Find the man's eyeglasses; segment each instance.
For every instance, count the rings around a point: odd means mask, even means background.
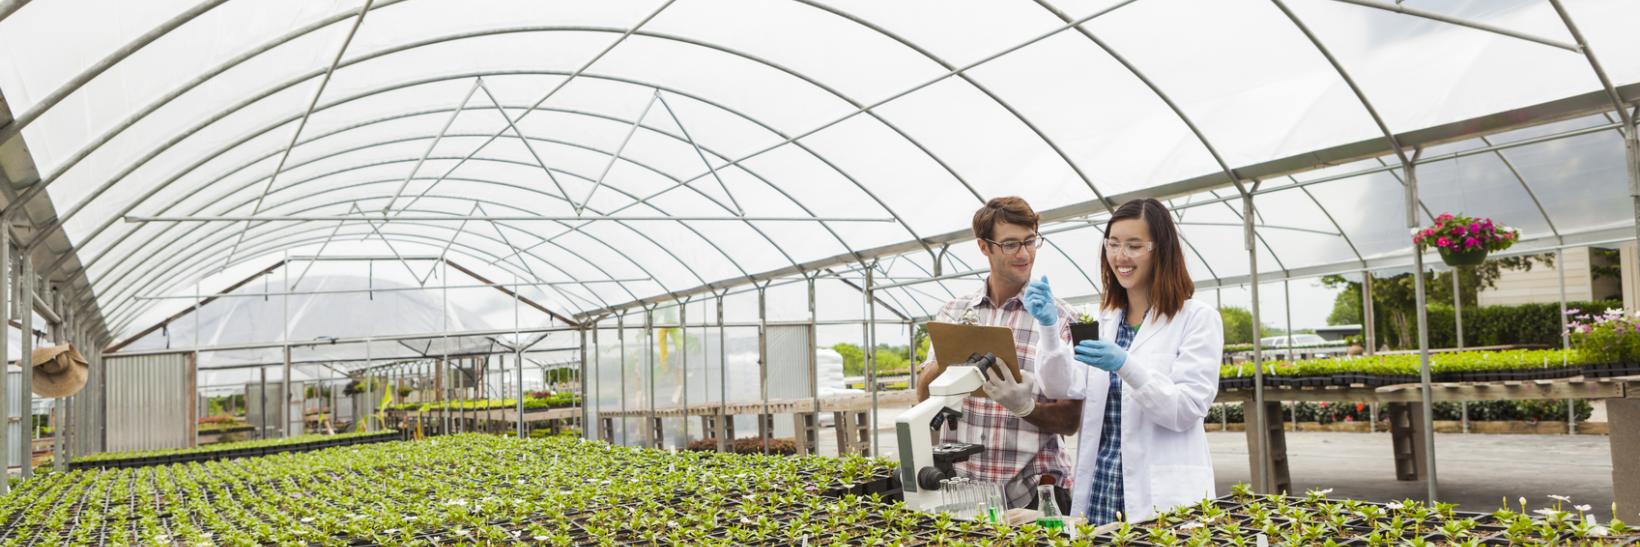
[[[1113,256],[1119,253],[1128,258],[1133,259],[1143,257],[1152,251],[1154,247],[1154,242],[1147,241],[1141,242],[1136,241],[1124,243],[1113,239],[1107,239],[1104,244],[1105,250],[1107,254]]]
[[[1045,238],[1038,236],[1032,236],[1022,241],[1018,240],[1010,240],[999,242],[987,239],[981,239],[995,248],[999,248],[1007,255],[1017,254],[1022,249],[1028,247],[1033,250],[1041,247],[1045,242]]]

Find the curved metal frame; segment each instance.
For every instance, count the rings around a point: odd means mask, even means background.
[[[324,239],[323,237],[304,237],[313,232],[303,232],[294,234],[287,234],[282,238],[270,239],[261,246],[255,254],[248,253],[235,259],[230,266],[252,262],[269,256],[276,255],[278,251],[295,246],[318,243]],[[389,240],[439,246],[446,241],[422,234],[412,233],[384,232],[384,236]],[[119,317],[119,322],[111,321],[111,324],[122,328],[126,324],[140,317],[142,313],[154,306],[142,306],[132,303],[117,311],[114,315]],[[494,255],[475,246],[465,243],[459,243],[455,245],[468,251],[461,254],[476,258],[493,257]],[[218,262],[219,253],[225,252],[227,248],[221,248],[204,255],[194,257],[195,269],[202,269],[200,259],[209,258],[211,262]],[[164,288],[172,287],[188,281],[182,278],[169,278],[159,281],[167,284]],[[598,298],[597,294],[589,292],[594,298]],[[437,228],[435,224],[423,226]],[[367,230],[366,234],[374,234]]]
[[[332,152],[324,155],[309,159],[297,165],[296,168],[361,150],[367,150],[375,147],[419,140],[435,138],[433,135],[426,137],[412,137],[386,140],[357,146],[350,148]],[[214,186],[221,181],[231,176],[238,174],[246,168],[269,157],[269,156],[250,161],[224,174],[213,180],[208,184],[195,187],[195,190],[184,195],[178,198],[170,205],[165,208],[167,209],[193,197],[204,188]],[[564,141],[531,137],[530,139],[545,142],[549,142],[562,145],[585,149],[590,151],[601,152],[600,150],[586,145]],[[629,162],[639,166],[644,169],[655,173],[660,176],[674,180],[675,179],[645,163],[629,160]],[[326,173],[328,175],[346,171],[352,169],[370,167],[391,163],[398,163],[401,161],[390,161],[386,162],[379,162],[362,166],[354,166],[348,169],[343,169]],[[102,257],[107,255],[112,250],[112,246],[87,263],[86,267],[88,267]],[[228,192],[229,194],[243,190],[256,182],[256,179]],[[361,127],[369,124],[362,124],[357,126],[324,135],[316,138],[323,138],[354,128]],[[124,262],[134,253],[128,253],[115,264],[114,268],[118,268]],[[195,227],[180,235],[177,239],[188,236],[199,227]],[[136,230],[132,230],[122,236],[121,241],[136,232]],[[154,240],[149,240],[144,242],[143,246],[150,244]],[[317,177],[302,180],[304,183],[312,180]],[[106,227],[112,224],[112,219],[103,226]],[[542,194],[557,199],[563,199],[556,196]],[[197,213],[205,207],[203,206],[193,212]],[[631,196],[623,191],[618,191],[623,195]],[[519,163],[509,160],[505,160],[506,163]],[[294,184],[286,187],[288,188],[297,186],[300,184]],[[430,177],[416,177],[425,179]],[[770,244],[775,244],[771,239]],[[399,117],[393,117],[392,119],[396,119]],[[138,247],[139,251],[143,247]],[[754,172],[753,176],[757,176]],[[765,239],[769,238],[765,235]]]
[[[375,142],[366,146],[357,146],[352,149],[346,149],[346,151],[332,152],[326,156],[315,157],[315,159],[308,160],[302,164],[298,164],[297,167],[302,167],[302,165],[312,164],[312,162],[317,162],[317,160],[330,159],[330,157],[341,156],[344,152],[359,151],[359,149],[367,149],[367,147],[378,146],[381,144],[392,144],[392,142],[412,141],[412,139],[389,139],[389,141]],[[333,133],[323,134],[323,136],[317,136],[317,139],[325,138],[334,134],[343,133],[343,131],[349,131],[349,129],[360,128],[363,126],[368,126],[373,123],[379,123],[379,121],[400,120],[398,119],[408,115],[400,115],[398,116],[389,116],[389,118],[382,118],[382,120],[373,121],[369,121],[369,123],[354,124],[354,126],[349,126],[349,128],[339,129]],[[560,141],[556,139],[529,138],[533,141],[554,142],[554,144],[564,144],[564,146],[580,147],[589,151],[602,152],[602,154],[606,154],[608,152],[600,151],[594,147],[586,146],[578,142]],[[255,162],[259,162],[260,158],[243,165],[238,169],[232,170],[228,174],[222,175],[216,179],[200,188],[207,187],[211,187],[221,180],[236,174]],[[779,187],[774,187],[771,182],[768,182],[768,179],[764,179],[763,175],[759,175],[758,172],[754,172],[754,170],[748,170],[748,174],[764,183],[778,192],[780,192],[788,198],[790,198],[783,190],[779,190]],[[665,174],[647,164],[643,164],[643,162],[633,162],[633,164],[637,164],[641,167],[645,167],[645,169],[667,178],[675,181],[676,183],[676,177],[672,177],[669,175]],[[789,255],[784,254],[781,250],[768,234],[765,234],[753,224],[752,228],[769,242],[772,246],[776,247],[777,251],[781,251],[782,255],[786,255],[788,261],[790,259]],[[90,260],[89,264],[95,264],[98,259],[102,259],[103,255],[107,255],[108,251],[112,251],[113,247],[111,246],[92,260]],[[187,198],[193,197],[198,191],[198,187],[195,192],[191,192],[183,197],[177,198],[172,205],[181,201],[187,200]],[[806,211],[808,209],[798,201],[792,200],[795,204]],[[841,237],[839,237],[841,246],[848,250],[848,245],[845,241],[841,241]],[[613,118],[613,116],[606,116],[598,115],[602,118],[607,118],[607,120],[618,120],[618,118]],[[135,231],[130,231],[130,233],[126,233],[125,236],[121,236],[121,242],[126,237],[130,237]],[[666,134],[666,136],[672,136],[673,139],[677,137],[672,135],[656,129],[656,133]],[[715,248],[715,244],[707,239],[708,244],[712,244]],[[728,259],[733,260],[731,257],[727,257],[727,251],[724,256]],[[422,113],[417,113],[417,115],[425,115],[425,111]],[[241,187],[234,191],[242,190],[245,187]],[[272,156],[265,156],[261,159],[265,159]],[[144,246],[150,242],[154,241],[144,242]],[[125,259],[121,259],[121,262],[125,262]],[[742,268],[740,272],[746,272]],[[704,197],[711,198],[707,195],[704,195]],[[108,224],[102,227],[107,228]],[[624,196],[627,193],[622,192]],[[116,240],[115,245],[119,243]],[[114,266],[118,267],[119,263]],[[717,154],[717,152],[713,152],[713,154]],[[166,185],[170,185],[168,181]],[[719,206],[723,206],[721,202]],[[719,252],[723,252],[721,248]],[[431,139],[431,136],[427,137]],[[631,195],[627,196],[631,198]],[[705,237],[701,238],[705,240]],[[250,183],[254,183],[254,181]]]
[[[29,110],[17,116],[9,123],[0,127],[0,143],[5,143],[20,135],[22,131],[48,111],[89,82],[159,38],[226,2],[228,0],[206,0],[176,15],[140,36],[131,43],[119,49],[82,71],[70,80],[30,106]]]
[[[530,26],[459,33],[401,44],[364,54],[337,64],[337,70],[371,60],[422,47],[466,39],[518,33],[549,32],[597,32],[620,33],[678,42],[706,48],[728,54],[769,67],[805,82],[859,108],[898,134],[937,162],[965,187],[974,192],[970,184],[918,141],[903,132],[896,126],[833,89],[799,72],[735,49],[670,35],[626,29],[568,26]],[[212,116],[177,135],[167,142],[151,147],[150,152],[118,174],[110,178],[40,233],[48,233],[57,229],[86,205],[140,167],[198,132],[235,113],[275,94],[320,75],[324,71],[311,71],[299,75],[281,84],[267,88],[254,96]],[[661,89],[705,103],[748,119],[753,117],[711,101],[667,87],[625,79],[605,78]],[[76,164],[77,160],[66,164],[51,176],[30,188],[30,193],[43,191]],[[860,190],[869,195],[893,217],[902,218],[896,212],[862,184],[854,182]],[[595,76],[587,73],[558,73],[554,71],[540,71],[535,73],[588,77]],[[109,141],[111,136],[95,142],[86,149],[93,151]],[[350,98],[329,103],[315,112],[354,100]],[[805,151],[831,165],[823,156],[799,144]],[[915,231],[901,219],[900,224],[915,237]],[[17,203],[26,202],[32,195],[24,195]],[[841,172],[834,164],[830,167]],[[480,73],[474,77],[490,74]]]
[[[395,179],[385,179],[363,183],[356,183],[344,186],[335,186],[329,187],[319,192],[298,195],[277,204],[273,207],[282,207],[291,206],[299,202],[324,193],[346,190],[367,185],[388,183]],[[334,172],[320,174],[294,183],[296,185],[323,182],[325,178],[341,173],[357,169],[371,167],[384,164],[413,162],[413,159],[402,159],[389,162],[348,167]],[[634,230],[624,222],[616,222],[632,231],[641,238],[660,248],[681,265],[693,276],[699,281],[704,282],[703,278],[689,266],[686,261],[667,250],[661,244],[640,231]],[[630,261],[632,265],[651,277],[664,288],[665,284],[647,268],[624,254],[618,249],[595,237],[588,236],[592,239],[603,245],[618,256],[622,256]],[[440,197],[467,202],[479,202],[488,203],[514,210],[527,211],[513,205],[485,200],[481,200],[465,196],[448,196],[440,195]],[[205,241],[210,237],[220,234],[226,225],[218,225],[217,229],[206,233],[196,244],[203,244],[207,247],[212,247],[215,242]],[[359,201],[358,198],[325,203],[317,206],[299,210],[296,212],[303,212],[325,207],[329,207]],[[530,192],[534,192],[550,198],[556,196],[532,190],[521,186],[482,179],[473,179],[492,184],[499,184]],[[293,225],[307,225],[318,231],[331,228],[328,224],[302,222],[298,223],[286,224],[286,227]],[[508,163],[527,167],[531,164],[510,160],[499,160],[488,158],[474,158],[486,161],[491,161]],[[178,246],[172,252],[172,257],[193,249],[193,246]],[[559,248],[581,260],[586,261],[586,259],[567,247],[561,245],[553,244]],[[437,210],[430,210],[425,212],[440,214],[448,214],[459,217],[461,213],[457,212]],[[559,172],[569,176],[585,179],[587,177],[571,172],[559,170]],[[166,271],[173,274],[177,272],[176,267],[154,268],[158,271]],[[530,257],[545,262],[547,260],[531,253]],[[520,229],[498,220],[499,225]],[[360,221],[368,223],[368,217],[360,217]],[[717,250],[727,258],[727,254],[719,247]],[[599,271],[607,276],[608,272],[599,267]],[[729,258],[730,262],[739,269],[739,265]],[[267,222],[257,227],[270,226]],[[156,276],[151,276],[150,279],[163,279]],[[145,265],[152,265],[152,261],[146,261]],[[708,244],[717,247],[708,240]],[[637,297],[629,292],[629,296]],[[512,245],[505,245],[510,249]],[[458,234],[461,230],[456,230]]]
[[[406,88],[428,83],[482,76],[494,76],[498,74],[511,75],[523,74],[532,75],[561,75],[565,73],[557,71],[511,71],[507,72],[494,72],[471,74],[464,74],[397,83],[388,87],[360,94],[327,104],[318,109],[323,110],[373,95]],[[149,189],[149,196],[169,185],[188,173],[218,156],[259,135],[277,128],[281,123],[277,122],[263,130],[219,150],[215,153],[197,162],[171,179],[157,187]],[[759,126],[774,131],[771,127],[750,116],[692,94],[662,87],[666,91],[713,106],[747,120]],[[850,175],[822,156],[814,152],[803,145],[797,143],[797,146],[832,168],[841,176],[850,181],[868,195],[876,199],[874,195]],[[586,78],[601,79],[649,87],[655,86],[628,79],[615,77],[589,74],[582,74]],[[122,211],[121,215],[128,213],[148,197],[148,196],[131,203]],[[832,230],[826,222],[820,223],[841,242],[845,248],[849,248],[846,242]],[[112,217],[105,222],[105,226],[99,228],[98,233],[109,223],[116,221],[116,217]],[[893,211],[879,200],[879,204],[893,216]],[[59,226],[67,218],[61,216],[58,221]],[[807,211],[807,207],[798,202],[798,206]],[[910,231],[909,226],[902,221],[901,225]],[[638,201],[643,201],[654,196],[648,196]],[[772,184],[770,186],[785,194]],[[81,203],[88,203],[93,197]],[[747,169],[748,174],[753,172]],[[759,180],[764,180],[759,175]]]
[[[260,135],[277,128],[281,124],[277,123],[269,126],[262,131],[258,132],[246,137],[235,143],[221,149],[216,153],[202,159],[169,180],[156,187],[149,190],[149,196],[155,193],[163,189],[199,167],[213,159],[245,142],[255,138]],[[362,94],[327,105],[320,109],[328,108],[359,98],[367,97],[379,93],[383,93],[426,83],[471,77],[475,77],[479,75],[464,75],[466,74],[409,82],[402,82],[389,87]],[[737,115],[762,127],[768,127],[768,126],[748,116],[739,113],[735,111],[686,93],[678,93],[679,95],[702,101],[703,103],[721,108],[726,111]],[[767,183],[767,180],[755,173],[756,172],[742,168],[759,180],[764,182],[781,194],[786,196],[802,209],[808,211],[807,207],[796,200],[779,188],[771,183]],[[585,75],[582,77],[593,78],[608,78],[613,80],[636,85],[644,85],[637,82],[623,79],[617,79],[595,75]],[[127,214],[148,197],[146,196],[143,199],[135,201],[129,204],[119,215]],[[109,219],[94,233],[98,234],[110,224],[118,220],[118,215]],[[847,243],[828,226],[825,228],[834,235],[846,249],[849,248]],[[839,169],[838,174],[849,180],[858,186],[860,184],[846,173]],[[830,165],[830,162],[821,157],[816,154],[817,159]],[[525,74],[539,74],[539,72],[522,72]],[[334,132],[325,134],[327,136],[334,133]],[[827,225],[823,221],[822,225]],[[91,239],[87,237],[87,242]],[[367,123],[358,125],[365,125],[370,122]],[[313,139],[322,138],[322,136]],[[811,155],[814,152],[810,151]],[[647,197],[642,199],[649,199]]]
[[[209,246],[214,250],[201,254],[185,254],[183,249],[173,252],[161,259],[161,266],[167,269],[179,269],[189,271],[199,270],[205,259],[220,251],[216,246]],[[260,238],[279,238],[302,237],[312,233],[328,231],[328,226],[302,223],[303,224],[274,226],[255,237]],[[140,285],[128,286],[124,289],[134,293],[153,288],[155,284],[159,284],[159,290],[167,290],[186,281],[186,276],[152,277]],[[482,255],[493,258],[497,255],[482,251],[478,247],[465,243],[456,244],[451,240],[432,239],[420,234],[412,234],[435,242],[435,246],[455,245],[474,251],[474,256]],[[402,225],[436,229],[460,233],[461,230],[443,223],[430,222],[403,221],[392,223]],[[241,260],[236,260],[231,263],[242,263],[290,246],[286,245],[270,247],[263,246],[266,250],[256,255],[247,255]],[[586,263],[606,276],[611,274],[594,262],[586,260],[573,251],[564,248],[566,253]],[[309,210],[351,203],[357,200],[343,199],[307,207]],[[464,196],[442,195],[432,195],[436,199],[446,199],[465,202],[474,201]],[[504,248],[511,248],[505,241],[488,236],[474,233],[473,237],[479,237],[499,244]],[[482,202],[500,207],[522,211],[522,208],[504,203],[484,200]],[[459,218],[459,214],[446,211],[427,210],[421,212],[437,214],[448,214]],[[503,268],[515,275],[542,280],[537,276],[527,276],[515,269]],[[370,228],[364,235],[392,233],[385,231],[378,232],[379,228]],[[585,300],[577,295],[570,294],[554,286],[554,290],[570,297]],[[379,181],[374,181],[368,184],[383,184],[390,183],[399,179],[387,179]],[[552,267],[551,262],[543,258],[532,255],[530,256]],[[136,305],[132,299],[121,303],[122,306]],[[630,290],[621,283],[617,284],[631,296]],[[665,286],[664,282],[658,279],[650,279],[656,283]],[[317,242],[326,238],[313,238],[307,242]],[[603,300],[597,294],[589,291],[596,299]],[[633,265],[642,271],[641,265]],[[558,271],[568,276],[568,272]],[[217,234],[224,237],[229,234]],[[349,188],[338,188],[337,191]]]
[[[154,110],[166,103],[193,88],[193,86],[208,80],[215,75],[235,66],[244,61],[259,55],[276,46],[293,40],[298,39],[324,27],[351,16],[361,10],[356,9],[351,13],[346,13],[331,16],[333,20],[320,24],[311,25],[301,30],[287,34],[281,38],[256,50],[251,51],[246,54],[236,58],[239,60],[221,66],[219,71],[216,71],[215,73],[196,81],[197,83],[181,88],[173,95],[161,101],[154,106]],[[968,68],[970,68],[975,65],[959,69],[951,67],[950,65],[939,60],[935,57],[921,48],[916,46],[910,42],[899,37],[891,34],[877,27],[859,19],[837,11],[805,1],[804,3],[810,5],[827,12],[832,13],[861,25],[874,31],[888,36],[905,45],[909,48],[929,58],[934,60],[951,71],[951,75],[959,76],[966,80],[970,81],[971,84],[976,86],[976,89],[980,89],[989,96],[996,100],[1000,106],[1012,114],[1013,114],[1034,131],[1037,129],[1022,117],[1024,116],[1019,116],[1017,112],[1001,101],[1001,99],[992,94],[975,83],[962,72]],[[1378,116],[1371,105],[1361,93],[1358,87],[1356,87],[1353,81],[1350,81],[1349,76],[1338,63],[1335,59],[1332,59],[1331,55],[1325,51],[1325,48],[1320,46],[1320,45],[1313,35],[1309,35],[1308,30],[1303,28],[1302,23],[1298,22],[1296,16],[1287,10],[1285,6],[1279,0],[1275,0],[1276,4],[1285,12],[1294,19],[1295,24],[1301,28],[1305,32],[1328,59],[1329,62],[1333,64],[1340,74],[1350,85],[1352,89],[1357,95],[1357,97],[1361,102],[1364,107],[1368,109],[1369,113],[1373,116],[1374,120],[1385,133],[1385,137],[1391,142],[1394,150],[1398,157],[1402,160],[1403,168],[1405,168],[1407,159],[1402,148],[1395,141],[1394,135],[1388,131],[1383,122]],[[1616,95],[1615,90],[1605,78],[1599,67],[1598,63],[1594,58],[1591,52],[1587,49],[1580,36],[1578,36],[1579,45],[1583,50],[1584,55],[1587,57],[1596,71],[1601,77],[1603,85],[1617,103],[1619,107],[1619,115],[1632,120],[1632,115],[1628,115],[1625,109],[1622,109],[1621,98]],[[1231,178],[1232,182],[1239,184],[1235,179],[1237,178],[1233,170],[1232,170],[1226,165],[1224,163],[1212,149],[1211,145],[1190,122],[1181,111],[1174,107],[1176,114],[1180,116],[1202,142],[1203,146],[1209,149],[1210,153],[1214,156],[1216,161],[1219,161],[1220,165],[1225,171],[1226,175]],[[875,118],[875,113],[869,111],[876,105],[866,106],[861,106],[857,103],[849,100],[844,96],[844,100],[855,106],[859,110],[854,114],[856,115],[860,113],[867,113],[873,115]],[[1576,34],[1575,26],[1572,25],[1570,20],[1566,15],[1558,0],[1552,0],[1552,2],[1561,14],[1563,18],[1565,18],[1569,28]],[[1093,18],[1094,17],[1089,17],[1063,28],[1058,30],[1063,30],[1066,28],[1077,28],[1078,31],[1082,32],[1091,39],[1093,39],[1093,37],[1079,27],[1080,23]],[[919,144],[917,144],[918,147],[928,154],[933,159],[943,167],[945,167],[944,162],[936,155],[924,148]],[[1135,75],[1139,76],[1144,81],[1144,77],[1137,72],[1134,68],[1130,66],[1124,61],[1117,57],[1116,53],[1106,48],[1108,53],[1117,58],[1125,66],[1129,66],[1129,70],[1134,70]],[[1057,152],[1059,151],[1056,143],[1039,132],[1036,133],[1051,147]],[[1173,107],[1170,100],[1168,100],[1166,96],[1153,86],[1151,86],[1154,93],[1160,98],[1166,102],[1168,102],[1170,107]],[[118,241],[110,245],[106,251],[98,256],[98,258],[105,255],[110,251],[118,247],[120,242]],[[122,127],[105,136],[104,143],[107,139],[111,139],[116,135],[125,128]],[[381,4],[375,7],[383,7],[387,5],[391,5],[397,2],[394,0],[384,0]],[[1331,222],[1337,227],[1337,222],[1331,219],[1330,213],[1325,207],[1321,207],[1323,213],[1328,215]],[[146,112],[128,121],[134,123],[147,115]],[[824,161],[823,155],[816,154],[812,151],[805,149],[805,151]],[[155,33],[150,31],[150,34],[154,35],[153,38],[146,38],[147,40],[151,40],[159,36],[164,34],[164,32]],[[788,138],[789,142],[796,143],[796,140],[805,135],[799,135],[797,136]],[[1266,243],[1266,247],[1271,253],[1273,257],[1277,257],[1279,263],[1279,256],[1275,254],[1274,250],[1269,248],[1268,242]],[[1066,162],[1073,170],[1077,170],[1075,164],[1070,162],[1068,158],[1065,158]],[[856,181],[849,179],[853,182],[863,191],[870,192]],[[698,44],[722,51],[724,49],[718,47],[706,44]],[[808,79],[798,74],[796,74],[788,70],[787,72],[807,81]],[[1340,234],[1346,241],[1348,243],[1350,238],[1340,230]],[[1353,243],[1349,243],[1359,260],[1360,256],[1359,251],[1355,251]],[[38,185],[37,183],[36,188],[32,188],[29,190],[43,190],[43,185]],[[1315,200],[1314,196],[1309,194],[1308,190],[1300,188],[1314,201]],[[1003,52],[1004,55],[1008,51],[1012,51],[1029,43],[1015,47]],[[65,171],[73,165],[69,164],[61,170],[60,170],[58,174]],[[740,160],[735,160],[727,165],[737,165]],[[31,248],[36,242],[40,241],[40,238],[36,238],[30,245]],[[77,159],[71,160],[76,164],[80,159],[83,159],[83,155]],[[1000,55],[990,57],[980,62],[985,62]],[[690,181],[686,180],[681,184],[687,186]],[[136,47],[146,46],[146,41]],[[89,154],[92,150],[85,150],[85,154]],[[1358,4],[1367,5],[1366,3],[1358,2],[1353,2]],[[363,59],[357,59],[350,62],[356,62]],[[1077,174],[1082,175],[1082,174],[1078,169]],[[1086,183],[1087,180],[1085,175],[1083,178]],[[1104,198],[1100,196],[1101,202],[1103,202]],[[137,230],[133,230],[129,233],[135,233]],[[952,176],[956,176],[956,173],[952,172]],[[1088,182],[1091,189],[1092,187],[1091,182]],[[910,230],[909,226],[906,226],[906,230]],[[87,202],[96,197],[94,197],[85,201]],[[844,242],[845,249],[848,243]],[[1541,204],[1539,205],[1540,211],[1542,210]],[[837,234],[833,231],[834,238]],[[1051,6],[1045,6],[1043,6],[1051,9]],[[101,146],[100,142],[95,146]],[[1525,180],[1521,180],[1524,186]],[[1098,190],[1094,189],[1095,193],[1097,194]],[[904,226],[905,224],[902,220],[901,224]],[[826,227],[830,232],[830,226]],[[100,227],[98,231],[100,233],[102,229]],[[85,297],[90,298],[89,293]],[[768,240],[769,238],[765,235],[765,239]],[[75,211],[79,208],[77,204]],[[1096,38],[1094,43],[1098,43]],[[830,162],[825,162],[830,166]],[[810,83],[819,84],[811,81]],[[892,209],[889,213],[893,214]],[[122,236],[121,241],[125,240]],[[89,81],[90,77],[85,79]],[[1150,83],[1146,80],[1147,85]],[[1516,177],[1519,178],[1518,172]],[[884,122],[886,126],[888,122]],[[129,127],[128,123],[125,127]],[[1507,163],[1507,159],[1503,160]],[[1528,192],[1530,193],[1530,189],[1528,188]],[[899,218],[897,214],[895,218]],[[570,229],[574,230],[574,226]],[[517,255],[516,251],[513,255]],[[1466,26],[1473,26],[1471,25],[1463,25]],[[973,191],[970,186],[970,191]],[[914,231],[912,236],[915,236]],[[1501,154],[1500,155],[1500,159],[1502,159]],[[118,180],[118,176],[117,178],[113,180]],[[771,245],[773,243],[770,239]],[[951,170],[947,167],[948,171]],[[960,177],[958,177],[958,178],[960,182]],[[887,208],[885,205],[885,211]],[[1317,204],[1319,206],[1318,201]],[[840,236],[839,239],[841,241]]]

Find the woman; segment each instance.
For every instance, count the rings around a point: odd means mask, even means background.
[[[1146,520],[1158,512],[1215,496],[1213,468],[1202,422],[1216,396],[1223,335],[1220,315],[1211,307],[1190,299],[1195,289],[1186,269],[1177,230],[1164,206],[1153,198],[1130,201],[1117,208],[1106,228],[1100,271],[1104,291],[1100,315],[1099,340],[1085,340],[1073,347],[1062,337],[1047,336],[1038,341],[1037,377],[1049,399],[1085,399],[1080,427],[1071,514],[1096,525],[1119,520]],[[1046,276],[1027,287],[1024,305],[1042,325],[1058,323]]]

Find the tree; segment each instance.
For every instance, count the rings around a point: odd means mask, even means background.
[[[1387,328],[1375,329],[1379,345],[1397,349],[1406,349],[1415,346],[1416,309],[1415,282],[1411,272],[1387,277],[1373,276],[1374,325]],[[1461,289],[1458,296],[1466,307],[1476,307],[1479,290],[1495,287],[1503,269],[1529,271],[1537,262],[1553,268],[1553,254],[1490,259],[1478,266],[1458,268]],[[1328,319],[1329,324],[1350,324],[1362,321],[1361,282],[1347,279],[1339,274],[1322,277],[1323,284],[1330,288],[1341,288]],[[1452,272],[1426,272],[1425,277],[1426,302],[1453,305]]]
[[[1251,314],[1248,310],[1237,307],[1221,307],[1219,310],[1224,330],[1224,344],[1250,344],[1253,340],[1253,322]]]
[[[879,375],[898,374],[908,372],[910,368],[907,360],[906,347],[900,346],[879,345],[875,352],[876,364]],[[844,364],[844,374],[849,375],[862,375],[866,374],[863,350],[858,345],[846,343],[841,343],[831,346],[833,350],[838,352],[843,358]]]

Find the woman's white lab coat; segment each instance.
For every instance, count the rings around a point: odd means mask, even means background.
[[[1216,396],[1223,339],[1220,314],[1211,307],[1190,299],[1171,320],[1148,314],[1127,351],[1127,360],[1116,374],[1123,380],[1121,417],[1125,518],[1130,521],[1146,520],[1159,511],[1216,496],[1210,452],[1202,423]],[[1038,343],[1037,377],[1049,399],[1084,399],[1072,497],[1072,516],[1086,515],[1109,388],[1109,373],[1074,360],[1070,343],[1055,336],[1044,336]],[[1100,315],[1100,339],[1115,341],[1120,313],[1107,310]]]

